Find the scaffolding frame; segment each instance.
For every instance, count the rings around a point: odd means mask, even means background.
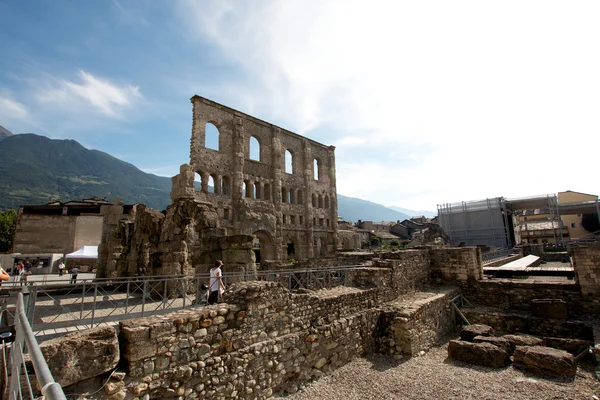
[[[512,248],[512,242],[510,238],[509,224],[504,197],[498,197],[458,203],[446,203],[437,206],[440,225],[451,239],[454,246],[463,243],[468,246],[479,245],[486,245],[501,248]]]

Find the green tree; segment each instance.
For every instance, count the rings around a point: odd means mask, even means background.
[[[370,240],[370,244],[373,246],[379,246],[380,244],[380,238],[376,236],[373,236]]]
[[[10,209],[0,214],[0,253],[12,251],[16,223],[17,211]]]
[[[587,214],[583,214],[582,219],[582,224],[583,228],[587,230],[589,232],[596,232],[600,230],[600,222],[598,218],[598,214],[596,213],[589,213]]]

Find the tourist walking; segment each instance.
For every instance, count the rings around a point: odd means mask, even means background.
[[[78,269],[75,265],[71,270],[71,278],[70,283],[75,284],[76,284],[76,282],[78,274]]]
[[[63,276],[64,271],[65,267],[65,265],[63,261],[61,259],[61,261],[58,267],[59,276]]]
[[[222,294],[225,289],[225,287],[222,281],[222,273],[221,268],[223,264],[220,260],[216,260],[215,265],[211,268],[210,272],[209,291],[208,304],[215,304],[219,302]]]
[[[27,276],[24,264],[21,262],[19,265],[18,269],[18,273],[20,286],[22,286],[27,283]]]

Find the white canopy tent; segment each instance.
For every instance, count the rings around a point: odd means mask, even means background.
[[[98,246],[83,246],[83,247],[72,253],[67,254],[66,253],[65,258],[70,259],[68,258],[81,259],[91,259],[98,258]]]

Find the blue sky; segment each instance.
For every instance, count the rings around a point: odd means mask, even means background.
[[[20,1],[0,0],[0,124],[15,133],[32,132],[55,138],[73,138],[89,148],[105,151],[154,174],[171,176],[177,173],[179,165],[188,162],[191,125],[191,97],[196,93],[336,148],[338,193],[389,205],[434,210],[437,204],[498,196],[517,197],[571,190],[600,194],[594,150],[600,148],[600,101],[599,2],[509,1],[498,3],[475,1],[408,2],[335,0],[237,1],[199,1],[192,0]]]

